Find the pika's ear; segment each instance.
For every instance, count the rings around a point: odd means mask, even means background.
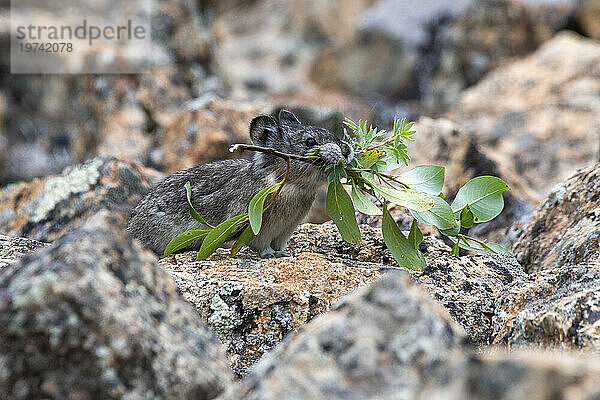
[[[292,112],[283,109],[279,111],[278,119],[279,117],[280,124],[288,126],[291,125],[297,125],[302,123],[299,120]]]
[[[252,143],[259,146],[267,147],[281,136],[281,131],[278,123],[272,116],[264,115],[256,116],[251,122],[249,135]]]

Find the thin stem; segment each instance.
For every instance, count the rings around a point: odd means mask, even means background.
[[[233,152],[238,150],[243,151],[247,150],[252,151],[256,151],[272,155],[283,158],[289,161],[289,159],[293,159],[309,163],[318,163],[318,157],[304,156],[284,153],[273,149],[264,147],[246,144],[235,144],[230,147],[229,151]]]
[[[461,234],[457,235],[458,238],[462,238],[468,245],[467,239],[470,240],[471,240],[479,244],[485,249],[494,252],[492,253],[496,253],[496,251],[495,251],[488,246],[484,241],[471,237],[467,235]]]
[[[378,176],[381,178],[385,177],[386,178],[391,180],[402,185],[407,189],[410,189],[410,186],[402,182],[392,175],[386,174],[377,173],[377,177]]]
[[[358,154],[363,153],[369,151],[374,150],[387,144],[395,140],[395,136],[391,136],[391,137],[377,144],[366,149],[361,150]]]

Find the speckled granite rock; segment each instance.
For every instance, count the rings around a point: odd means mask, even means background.
[[[343,399],[348,400],[374,398],[410,398],[421,389],[430,376],[443,379],[440,369],[455,353],[465,334],[449,317],[446,312],[415,284],[406,272],[389,273],[370,287],[357,290],[340,300],[332,310],[305,325],[300,332],[287,340],[258,364],[251,375],[220,398],[225,399]]]
[[[504,291],[506,286],[516,281],[527,279],[527,275],[514,257],[505,255],[479,254],[461,257],[451,256],[440,257],[431,261],[421,274],[416,278],[416,282],[424,286],[434,298],[447,308],[453,318],[466,330],[467,334],[472,342],[482,344],[488,344],[493,331],[492,321],[495,311],[495,301]]]
[[[579,171],[555,187],[519,236],[513,248],[513,253],[529,273],[546,269],[600,260],[600,164],[596,164]]]
[[[554,185],[565,179],[578,169],[598,160],[598,127],[600,123],[600,99],[597,94],[600,89],[600,43],[579,36],[571,32],[561,32],[545,43],[530,56],[492,71],[480,83],[464,92],[462,100],[446,117],[458,123],[470,134],[478,135],[482,142],[500,165],[511,165],[524,181],[540,198],[544,198]]]
[[[53,398],[59,399],[120,398],[143,399],[215,398],[231,379],[231,372],[223,350],[214,336],[204,325],[191,305],[183,300],[171,278],[156,265],[155,257],[128,238],[119,219],[104,211],[93,217],[75,231],[59,239],[50,247],[29,258],[23,263],[9,266],[0,270],[0,348],[2,397],[14,399]]]
[[[49,244],[26,238],[14,238],[3,235],[0,234],[0,269],[12,263],[14,263],[22,257],[36,250],[37,249],[46,247]]]
[[[127,213],[162,175],[155,171],[132,164],[126,163],[113,158],[95,158],[83,164],[67,168],[62,174],[10,185],[0,190],[0,232],[11,235],[27,237],[42,241],[53,241],[71,230],[103,207],[116,213]]]
[[[505,288],[497,300],[494,321],[494,343],[507,343],[510,347],[537,346],[565,349],[580,349],[600,355],[600,263],[568,266],[540,271],[527,280],[517,281]]]
[[[287,251],[293,256],[274,259],[258,259],[250,250],[244,250],[235,257],[228,257],[227,251],[223,249],[205,261],[195,261],[195,252],[181,253],[162,259],[159,264],[174,277],[185,298],[195,305],[203,318],[216,332],[229,352],[234,369],[238,375],[245,375],[249,367],[274,346],[287,334],[298,329],[317,315],[328,310],[334,300],[358,287],[367,285],[375,281],[383,271],[398,269],[397,265],[385,247],[379,230],[366,226],[361,226],[363,241],[358,245],[351,245],[342,240],[335,226],[304,224],[299,227],[290,241]],[[448,252],[449,248],[436,239],[426,236],[423,247],[425,258],[432,259]]]

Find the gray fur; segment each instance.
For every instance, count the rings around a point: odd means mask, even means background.
[[[133,210],[129,222],[128,231],[148,248],[161,255],[169,242],[176,236],[188,230],[208,228],[192,218],[189,213],[184,185],[189,180],[192,188],[192,203],[201,216],[210,224],[216,225],[234,216],[245,213],[252,197],[263,188],[280,181],[286,171],[286,163],[283,159],[255,151],[251,160],[243,159],[224,160],[198,166],[174,173],[159,184],[145,196]],[[262,258],[282,254],[293,231],[308,213],[320,185],[326,182],[326,176],[317,166],[293,159],[287,182],[270,209],[265,212],[261,231],[249,244]],[[289,154],[307,155],[316,152],[325,163],[333,163],[341,161],[346,164],[352,160],[353,154],[351,146],[325,129],[301,124],[293,113],[283,110],[278,115],[279,121],[270,116],[257,116],[250,124],[250,138],[255,145],[270,147]],[[317,146],[309,146],[306,141],[310,136],[317,141]],[[187,248],[198,250],[201,244],[200,240]]]

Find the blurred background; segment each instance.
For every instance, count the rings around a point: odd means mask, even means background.
[[[415,164],[432,163],[446,165],[449,196],[472,176],[490,173],[503,177],[513,189],[505,214],[507,221],[523,215],[547,195],[552,187],[579,168],[598,160],[600,143],[600,0],[592,0],[226,0],[152,0],[152,22],[155,65],[149,74],[115,75],[11,75],[9,55],[9,2],[2,0],[0,20],[0,186],[58,173],[67,167],[100,156],[111,156],[167,174],[202,163],[229,157],[229,144],[247,141],[248,124],[254,115],[286,107],[297,113],[303,121],[339,130],[344,116],[366,119],[382,128],[389,127],[395,114],[417,122],[417,141],[409,151]],[[4,220],[14,218],[5,202],[0,208]],[[317,223],[326,218],[318,209],[309,218]]]

